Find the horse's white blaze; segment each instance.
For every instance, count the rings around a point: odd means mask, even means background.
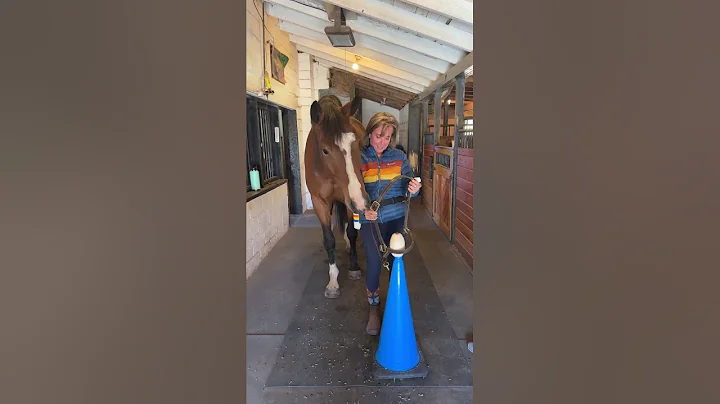
[[[339,271],[336,264],[332,264],[329,266],[329,270],[330,280],[327,286],[328,289],[338,289],[339,285],[337,279],[339,272]]]
[[[338,143],[338,145],[344,153],[346,170],[349,180],[348,186],[349,196],[356,206],[361,211],[365,209],[364,200],[361,189],[361,185],[356,175],[351,154],[351,145],[356,140],[355,133],[343,133]]]

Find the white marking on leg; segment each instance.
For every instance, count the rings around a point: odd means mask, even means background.
[[[349,179],[348,188],[350,198],[355,204],[358,209],[362,211],[365,210],[365,204],[360,183],[357,177],[351,153],[351,146],[354,141],[355,143],[356,138],[354,133],[343,133],[337,144],[343,152],[345,160],[346,171]]]
[[[329,266],[329,272],[330,278],[329,282],[327,286],[328,289],[338,289],[339,285],[337,280],[339,272],[339,271],[336,264],[332,264],[330,265]]]
[[[345,226],[345,228],[343,230],[343,236],[346,243],[346,251],[348,251],[349,252],[351,248],[350,243],[350,241],[347,235],[347,231],[349,224],[350,223],[346,223]]]

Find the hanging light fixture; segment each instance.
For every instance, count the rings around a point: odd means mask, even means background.
[[[355,47],[355,40],[353,34],[352,29],[344,24],[345,22],[344,13],[341,7],[334,7],[332,15],[333,14],[334,25],[326,27],[324,30],[333,47]]]

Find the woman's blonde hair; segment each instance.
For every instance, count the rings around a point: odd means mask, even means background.
[[[384,128],[388,126],[393,127],[389,148],[395,148],[397,143],[397,139],[398,121],[393,115],[386,112],[378,112],[372,116],[367,125],[366,132],[366,136],[364,142],[365,147],[369,146],[370,134],[379,127]]]

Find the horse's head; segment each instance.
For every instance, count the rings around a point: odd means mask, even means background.
[[[364,211],[369,206],[369,199],[365,190],[361,169],[361,140],[364,133],[364,129],[361,123],[352,117],[359,108],[361,100],[358,96],[350,102],[343,106],[337,97],[331,95],[321,97],[319,101],[313,102],[310,109],[313,136],[315,140],[312,145],[314,149],[314,170],[323,178],[331,182],[337,193],[341,194],[346,205],[356,213]]]

